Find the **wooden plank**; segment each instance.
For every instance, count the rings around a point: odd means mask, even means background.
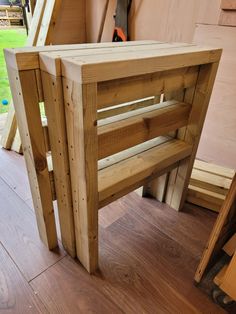
[[[162,108],[158,108],[160,105],[154,106],[158,109],[147,112],[151,107],[139,110],[146,111],[146,112],[130,117],[122,119],[122,116],[119,116],[120,120],[100,127],[98,129],[98,158],[101,159],[107,156],[112,155],[118,152],[146,141],[158,136],[165,135],[187,124],[191,107],[190,105],[182,103],[169,104],[168,101]]]
[[[194,163],[194,169],[198,169],[205,172],[214,174],[223,177],[231,179],[233,178],[235,174],[235,170],[227,168],[221,166],[206,162],[196,159]]]
[[[51,44],[52,38],[52,34],[54,30],[56,19],[60,9],[61,4],[61,0],[48,0],[45,5],[44,12],[41,22],[41,26],[38,35],[37,42],[36,46],[44,46],[47,42],[47,44]]]
[[[180,166],[177,172],[174,185],[170,187],[171,192],[168,192],[172,194],[170,199],[168,200],[168,204],[172,207],[178,210],[181,209],[184,203],[187,193],[189,181],[191,174],[202,130],[210,98],[214,82],[218,67],[218,62],[210,64],[201,66],[197,83],[192,104],[192,110],[190,114],[189,122],[185,132],[179,134],[180,138],[193,145],[193,149],[191,157],[188,161],[184,161]]]
[[[39,52],[46,52],[59,51],[85,49],[92,49],[97,48],[98,44],[89,43],[91,44],[83,44],[61,45],[40,46],[38,47],[27,47],[8,49],[4,49],[5,60],[6,60],[8,65],[15,69],[22,70],[27,70],[38,69],[40,68],[39,57]],[[103,48],[120,46],[145,45],[155,43],[155,41],[146,40],[148,41],[135,41],[115,43],[99,43],[99,47]]]
[[[100,208],[104,203],[108,203],[116,198],[116,194],[122,192],[127,193],[127,189],[130,191],[142,185],[144,179],[149,178],[149,180],[153,179],[159,175],[161,171],[183,159],[190,155],[191,151],[191,146],[181,141],[176,140],[172,140],[157,147],[144,152],[112,166],[99,171],[98,178],[99,203]]]
[[[101,170],[111,166],[136,155],[155,147],[169,141],[173,139],[171,136],[160,136],[160,137],[150,140],[123,151],[98,161],[98,170]]]
[[[15,136],[13,142],[11,146],[11,150],[12,150],[18,153],[22,153],[22,148],[20,135],[18,127],[16,130]]]
[[[65,58],[61,58],[62,75],[72,80],[79,82],[88,83],[112,80],[114,79],[139,75],[150,73],[191,66],[216,62],[219,61],[222,49],[211,49],[206,47],[202,48],[191,46],[185,47],[164,49],[149,51],[143,51],[138,55],[134,52],[130,52],[119,54],[113,54],[93,56],[90,55],[86,57],[73,58],[73,60]]]
[[[162,71],[157,73],[151,74],[145,74],[141,76],[137,77],[128,78],[120,79],[115,80],[106,82],[102,82],[98,84],[98,108],[102,108],[123,103],[130,101],[134,101],[136,99],[140,99],[151,96],[155,96],[167,93],[173,92],[194,86],[196,82],[199,70],[198,67],[186,67],[181,69],[166,71]]]
[[[150,98],[143,99],[136,101],[114,106],[99,110],[98,113],[98,120],[100,119],[104,119],[110,117],[134,110],[150,106],[156,104],[155,99],[154,97],[148,97]]]
[[[3,131],[1,139],[1,143],[2,147],[6,149],[10,149],[12,145],[13,140],[16,132],[17,127],[14,108],[13,103],[10,103],[9,109],[7,117]]]
[[[228,266],[229,265],[224,265],[221,269],[219,273],[215,276],[214,281],[214,283],[218,286],[220,286],[226,273]]]
[[[37,43],[38,36],[40,29],[40,25],[41,27],[42,20],[45,10],[46,1],[44,0],[37,0],[35,8],[35,12],[33,15],[32,21],[31,22],[29,34],[27,39],[27,43],[26,46],[35,46]]]
[[[235,281],[236,275],[236,255],[235,253],[227,269],[220,285],[220,288],[229,296],[234,300],[236,300],[236,279]]]
[[[236,1],[234,0],[221,0],[221,9],[224,10],[236,10]]]
[[[186,201],[193,204],[212,210],[218,212],[222,206],[225,196],[221,194],[210,191],[191,185],[191,180],[188,189]]]
[[[190,181],[190,184],[216,193],[226,195],[231,184],[232,180],[232,179],[225,178],[220,176],[203,171],[193,168]]]
[[[11,89],[15,106],[16,114],[22,141],[24,154],[28,170],[31,189],[40,236],[44,243],[51,249],[55,248],[57,245],[57,238],[55,224],[54,214],[50,184],[46,158],[46,152],[39,108],[37,84],[35,73],[35,71],[21,72],[8,68]],[[31,82],[31,87],[29,91],[28,87],[29,82]]]
[[[196,282],[200,282],[205,271],[210,261],[214,255],[218,253],[217,250],[221,250],[222,247],[218,248],[218,243],[224,245],[223,241],[227,233],[224,229],[230,216],[235,215],[235,209],[236,181],[236,174],[233,180],[229,191],[218,216],[215,224],[210,235],[209,239],[202,257],[196,272],[194,278]],[[230,224],[225,228],[230,228],[232,224]],[[232,222],[234,221],[232,218]]]
[[[126,54],[130,52],[135,52],[156,51],[160,49],[170,49],[177,48],[194,46],[194,44],[178,43],[170,43],[156,42],[138,45],[138,41],[136,45],[128,45],[130,46],[125,45],[121,46],[105,47],[100,47],[100,43],[92,49],[88,48],[84,49],[73,50],[75,49],[46,53],[48,52],[40,52],[40,68],[44,71],[56,76],[61,76],[62,72],[61,59],[64,58],[69,58],[73,60],[82,59],[86,58],[86,60],[89,55],[92,59],[95,56],[99,57],[101,61],[106,60],[110,56],[114,54],[118,55]]]
[[[63,44],[61,45],[70,44],[75,44],[89,42],[86,38],[86,24],[85,26],[86,20],[86,2],[88,2],[84,0],[76,1],[66,0],[62,0],[61,3],[61,7],[55,20],[55,24],[53,28],[53,33],[50,41],[52,45],[56,45]]]
[[[42,77],[45,109],[48,123],[48,128],[53,166],[53,172],[57,198],[59,217],[61,233],[62,243],[66,251],[73,257],[76,255],[75,250],[75,241],[74,226],[73,211],[71,190],[70,173],[68,157],[67,141],[65,119],[64,104],[61,79],[53,77],[49,74],[42,72]]]
[[[233,11],[228,10],[228,11],[223,10],[220,15],[219,24],[219,25],[226,26],[236,26],[236,10],[231,10]]]
[[[225,252],[226,253],[230,256],[233,256],[236,251],[236,234],[234,234],[226,243],[223,247],[223,249]]]
[[[98,198],[97,175],[97,154],[98,149],[97,134],[97,113],[96,100],[97,88],[96,84],[83,85],[73,84],[69,86],[66,82],[64,88],[70,95],[69,99],[70,103],[66,100],[68,138],[70,147],[69,152],[70,159],[71,179],[73,196],[75,227],[76,245],[77,256],[88,272],[92,273],[98,268]],[[68,126],[68,118],[72,122]],[[72,115],[67,111],[73,110]]]

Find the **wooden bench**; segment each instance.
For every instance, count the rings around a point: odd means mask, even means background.
[[[71,256],[76,256],[90,273],[98,268],[98,209],[141,186],[145,186],[144,191],[167,203],[179,211],[184,203],[191,173],[222,49],[214,49],[187,44],[172,44],[150,41],[139,42],[112,43],[29,48],[6,50],[5,54],[18,123],[26,161],[39,230],[42,239],[52,250],[57,244],[57,239],[52,199],[57,199],[63,246]],[[44,102],[47,122],[42,123],[39,107],[40,102]]]

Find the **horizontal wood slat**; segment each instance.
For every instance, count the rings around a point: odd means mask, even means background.
[[[138,54],[134,52],[131,52],[119,54],[109,54],[106,60],[101,56],[88,56],[84,58],[73,58],[73,61],[69,58],[61,58],[62,70],[62,76],[70,79],[76,82],[85,84],[88,83],[106,81],[150,73],[152,73],[191,66],[203,64],[213,63],[218,61],[221,55],[222,51],[221,49],[212,49],[205,47],[189,46],[187,47],[173,48],[148,51],[142,51]]]
[[[168,133],[186,125],[187,124],[191,108],[191,105],[182,103],[173,104],[168,106],[168,101],[167,106],[159,109],[157,104],[156,109],[149,112],[146,112],[139,115],[114,122],[98,128],[98,158],[101,159],[107,156],[112,155],[120,151],[136,145],[143,142],[162,135],[168,134]]]
[[[180,90],[194,86],[196,82],[199,70],[198,65],[193,67],[189,67],[151,74],[147,74],[140,76],[136,77],[113,80],[105,82],[98,83],[98,97],[97,101],[99,109],[135,100],[136,99],[140,99],[151,96],[155,96]]]
[[[9,66],[16,69],[21,70],[27,70],[36,69],[40,68],[39,57],[39,53],[45,52],[62,51],[70,50],[93,49],[98,47],[98,45],[91,43],[89,44],[85,44],[63,45],[52,45],[36,47],[28,47],[8,49],[4,50],[6,60]],[[156,43],[156,41],[153,41],[135,41],[115,43],[100,43],[99,46],[101,48],[113,47],[122,46],[129,46],[146,45]]]
[[[151,180],[161,174],[161,171],[183,159],[189,156],[192,150],[192,146],[185,143],[179,140],[172,140],[168,142],[151,149],[112,166],[99,171],[98,174],[99,207],[101,207],[117,198],[142,185],[145,179]]]

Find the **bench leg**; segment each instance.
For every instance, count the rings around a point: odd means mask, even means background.
[[[76,245],[77,257],[89,273],[93,273],[98,267],[98,178],[97,161],[98,151],[97,128],[97,84],[89,84],[81,85],[64,80],[63,82],[64,88],[65,106],[67,106],[67,130],[70,149],[69,148],[72,187],[73,195],[75,226]]]
[[[178,132],[178,138],[183,140],[193,146],[192,154],[187,160],[181,161],[178,168],[171,172],[167,189],[166,200],[167,204],[177,210],[181,210],[184,204],[186,197],[189,181],[191,174],[203,126],[214,82],[218,67],[218,62],[200,66],[199,75],[195,89],[186,90],[184,101],[188,103],[192,103],[192,109],[190,115],[188,126],[182,129]]]

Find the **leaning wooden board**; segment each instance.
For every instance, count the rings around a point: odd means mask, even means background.
[[[188,184],[221,54],[221,49],[212,49],[208,47],[199,47],[192,44],[170,44],[158,42],[138,42],[95,44],[87,45],[6,50],[5,53],[18,117],[24,151],[31,181],[31,187],[35,194],[34,198],[42,238],[48,242],[47,233],[50,223],[42,224],[45,219],[53,218],[53,213],[45,209],[46,201],[41,202],[42,197],[47,198],[49,204],[53,201],[52,189],[44,187],[54,183],[58,205],[63,244],[72,256],[76,244],[76,255],[89,272],[94,272],[98,266],[98,209],[137,188],[147,184],[163,174],[170,174],[164,178],[168,197],[167,203],[177,210],[181,209],[185,200]],[[44,101],[48,123],[46,127],[49,132],[44,132],[45,126],[41,125],[36,130],[33,124],[40,121],[38,105],[39,101]],[[146,101],[147,107],[137,107],[137,101],[151,96],[155,103]],[[49,173],[47,161],[48,149],[51,150],[53,173]],[[26,80],[33,82],[34,86],[30,91],[26,86]],[[116,115],[117,105],[125,108],[123,113]],[[159,103],[160,96],[165,93],[167,101]],[[101,110],[104,116],[104,110],[108,112],[105,118],[99,119]],[[157,138],[159,143],[153,144]],[[55,244],[50,242],[50,248]],[[103,166],[98,168],[102,161]],[[43,138],[48,135],[49,139]]]

